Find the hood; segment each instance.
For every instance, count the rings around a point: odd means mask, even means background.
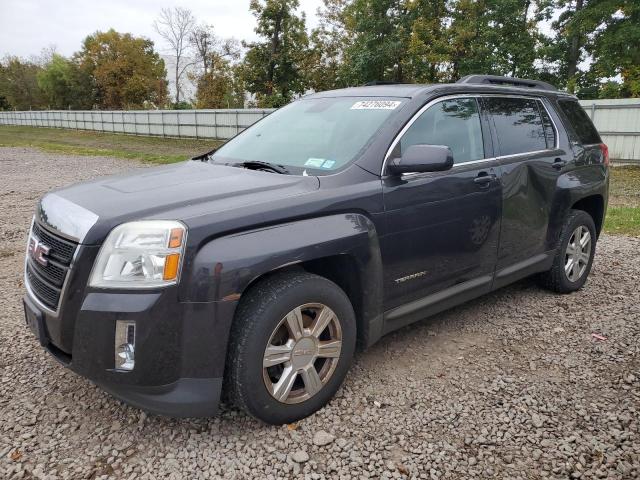
[[[189,211],[186,207],[199,207],[192,210],[205,211],[209,213],[296,196],[319,189],[319,180],[315,177],[291,176],[194,161],[158,167],[141,169],[127,174],[102,178],[88,182],[81,183],[49,193],[42,198],[38,213],[42,222],[49,225],[65,235],[85,244],[100,243],[106,233],[118,224],[128,221],[150,218],[162,218],[163,212]],[[173,221],[185,219],[172,217]]]

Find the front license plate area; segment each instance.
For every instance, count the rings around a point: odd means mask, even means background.
[[[41,345],[44,346],[48,343],[47,340],[45,331],[43,314],[39,311],[34,308],[25,300],[23,300],[24,311],[25,315],[26,324],[36,337]]]

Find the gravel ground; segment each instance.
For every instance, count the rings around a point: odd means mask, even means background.
[[[568,296],[551,295],[527,280],[390,335],[369,350],[359,354],[343,388],[329,406],[299,424],[280,427],[265,426],[232,409],[224,409],[217,418],[177,420],[148,415],[123,404],[54,362],[37,344],[24,324],[21,304],[24,237],[37,198],[52,187],[135,167],[135,163],[107,158],[56,156],[28,149],[0,148],[0,254],[4,267],[0,272],[0,465],[0,478],[447,478],[640,478],[640,238],[602,236],[591,278],[581,292]]]

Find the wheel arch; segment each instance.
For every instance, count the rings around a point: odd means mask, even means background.
[[[184,302],[216,302],[225,303],[241,301],[246,292],[258,282],[274,273],[290,269],[301,269],[324,277],[332,281],[345,291],[351,302],[356,313],[359,344],[366,347],[372,344],[382,335],[382,263],[375,224],[366,216],[360,213],[344,213],[291,222],[216,238],[202,247],[196,255],[186,276],[181,295]],[[233,319],[224,319],[230,328]]]
[[[596,235],[599,236],[603,227],[605,208],[605,204],[603,196],[599,194],[595,194],[580,199],[571,206],[571,209],[584,211],[592,217],[596,228]]]

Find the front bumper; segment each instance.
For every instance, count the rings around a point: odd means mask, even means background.
[[[57,314],[42,308],[28,293],[24,299],[26,312],[33,312],[28,323],[34,331],[34,318],[40,318],[41,326],[36,333],[42,345],[62,364],[125,402],[149,412],[176,417],[202,417],[216,414],[220,400],[228,334],[237,302],[218,302],[184,303],[178,301],[176,287],[152,292],[135,292],[89,291],[83,295],[79,308],[61,308]],[[135,367],[130,371],[119,371],[114,368],[115,330],[117,319],[136,323]],[[57,330],[62,324],[73,331],[66,334],[67,343],[56,341],[60,336]]]

